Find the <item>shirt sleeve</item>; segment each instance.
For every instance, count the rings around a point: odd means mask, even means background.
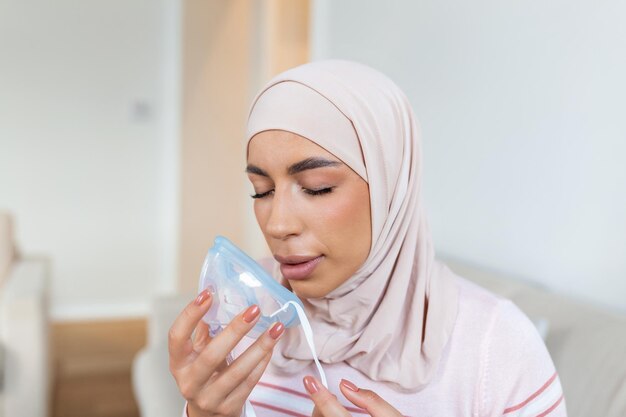
[[[545,345],[534,325],[511,301],[502,299],[499,303],[484,344],[483,361],[479,391],[479,416],[492,417],[520,417],[525,416],[548,417],[567,417],[566,409],[559,377]]]

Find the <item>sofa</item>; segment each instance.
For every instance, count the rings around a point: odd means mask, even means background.
[[[132,374],[132,382],[134,394],[142,417],[165,417],[180,416],[185,403],[169,370],[168,341],[168,332],[172,323],[185,306],[193,298],[195,294],[181,294],[168,296],[158,296],[151,302],[150,313],[147,323],[147,346],[138,353],[133,361]]]
[[[46,417],[50,415],[50,397],[51,380],[49,348],[48,280],[49,266],[47,260],[43,259],[21,257],[17,254],[13,230],[13,221],[9,213],[0,210],[0,394],[0,416]]]
[[[569,417],[626,417],[626,315],[615,312],[555,294],[538,285],[448,257],[441,258],[455,272],[498,294],[510,299],[518,305],[537,326],[545,341],[557,368],[564,391]],[[133,387],[142,417],[180,416],[184,402],[168,369],[167,334],[170,325],[186,303],[193,299],[194,293],[175,296],[161,297],[154,300],[148,322],[148,344],[135,358],[133,366]]]

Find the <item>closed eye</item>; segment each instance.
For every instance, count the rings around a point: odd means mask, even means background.
[[[326,187],[328,188],[324,188],[317,190],[304,189],[304,192],[310,195],[316,196],[326,194],[331,193],[334,187]]]
[[[250,196],[254,199],[259,199],[263,198],[267,196],[275,190],[269,190],[269,191],[262,193],[257,193]]]
[[[317,196],[326,194],[331,193],[334,187],[326,187],[328,188],[317,189],[319,190],[314,190],[303,188],[303,191],[307,194],[313,196]],[[261,199],[266,197],[270,195],[274,191],[273,189],[266,192],[260,193],[258,193],[251,195],[251,198],[256,199]]]

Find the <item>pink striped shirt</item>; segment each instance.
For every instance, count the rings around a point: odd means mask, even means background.
[[[360,387],[373,390],[406,416],[419,417],[434,416],[500,417],[566,417],[566,410],[559,378],[545,345],[530,320],[510,301],[500,298],[464,279],[459,278],[459,307],[457,321],[450,340],[444,352],[436,373],[430,384],[417,393],[405,393],[397,390],[390,384],[373,381],[343,362],[324,366],[330,389],[354,416],[369,415],[347,401],[339,391],[338,382],[344,377]],[[294,375],[279,375],[268,369],[249,397],[258,417],[311,416],[313,405],[302,384],[303,375],[317,375],[315,368],[311,368]]]

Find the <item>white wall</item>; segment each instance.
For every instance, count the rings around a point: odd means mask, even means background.
[[[480,1],[468,2],[429,0],[395,2],[351,0],[337,1],[315,0],[313,15],[313,58],[351,58],[371,65],[390,75],[407,93],[422,124],[425,153],[425,199],[438,252],[539,282],[561,292],[626,311],[626,77],[626,3],[620,0],[592,1]]]
[[[150,294],[174,290],[175,284],[176,192],[177,76],[178,2],[168,0],[98,1],[94,2],[5,0],[0,5],[0,205],[16,214],[18,244],[24,254],[40,253],[52,259],[52,314],[58,319],[122,316],[144,314]]]

